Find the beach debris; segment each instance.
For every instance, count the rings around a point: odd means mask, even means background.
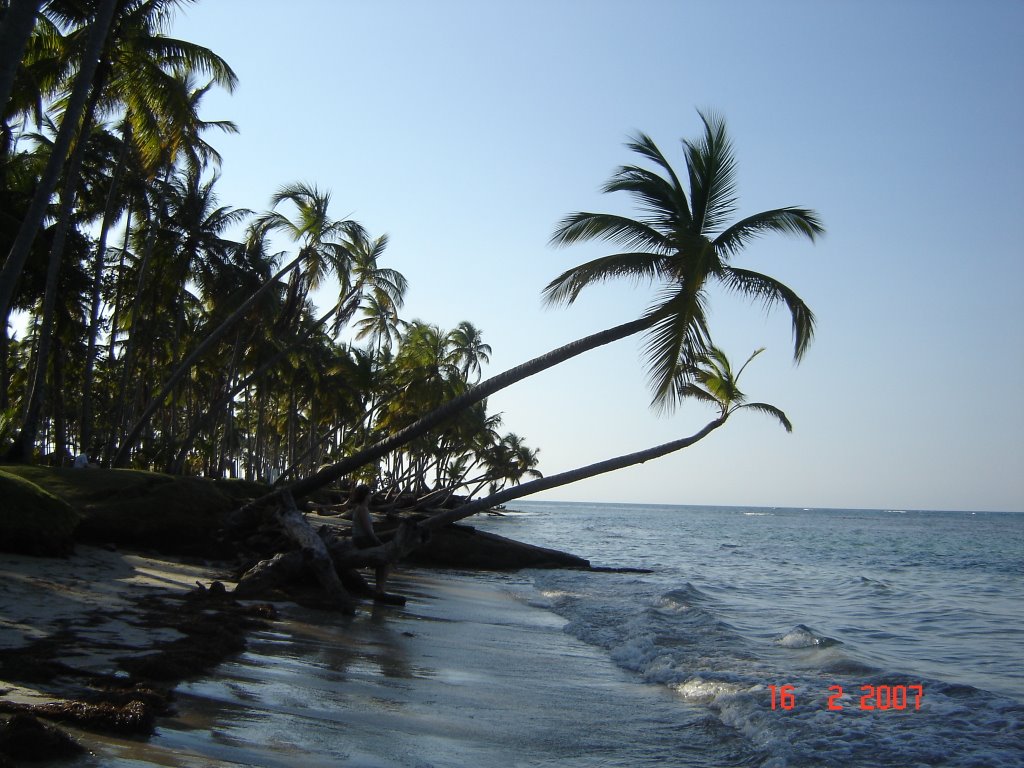
[[[11,720],[20,717],[43,718],[88,730],[125,734],[148,735],[154,731],[157,714],[167,711],[167,694],[159,695],[151,693],[132,696],[127,692],[113,692],[114,701],[61,700],[39,704],[22,704],[11,702],[3,702],[3,710],[15,713]]]

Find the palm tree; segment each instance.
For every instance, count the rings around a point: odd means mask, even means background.
[[[361,308],[363,317],[354,324],[358,331],[355,337],[358,342],[367,339],[371,340],[373,351],[379,352],[385,349],[390,350],[393,343],[400,338],[401,321],[398,316],[397,309],[388,295],[381,291],[373,290],[364,299]]]
[[[331,197],[330,191],[322,191],[313,184],[295,183],[280,188],[271,198],[271,210],[257,218],[253,226],[254,232],[265,236],[278,231],[299,245],[299,256],[305,263],[304,269],[294,273],[290,279],[288,301],[285,312],[286,319],[295,319],[300,315],[309,292],[318,287],[324,278],[331,274],[337,275],[342,285],[347,284],[351,262],[349,242],[367,238],[365,231],[356,221],[333,219],[329,212]],[[276,208],[283,203],[290,203],[294,211],[294,218],[290,218]]]
[[[489,363],[492,350],[490,345],[483,343],[481,331],[468,321],[462,321],[449,333],[456,357],[460,360],[460,366],[463,376],[469,379],[471,374],[475,374],[475,382],[479,381],[482,375],[482,364]]]
[[[40,182],[35,199],[0,274],[0,317],[5,317],[29,248],[44,218],[46,205],[56,186],[74,136],[81,126],[83,135],[100,113],[124,108],[125,123],[148,166],[155,169],[167,156],[165,148],[170,147],[171,159],[183,146],[196,144],[188,123],[189,105],[174,102],[177,90],[170,81],[186,72],[203,72],[231,91],[238,80],[228,64],[207,48],[165,36],[162,32],[183,0],[109,0],[88,4],[50,0],[45,11],[60,26],[72,28],[57,62],[49,68],[51,87],[56,91],[73,78],[74,88],[63,110],[64,114],[47,169]],[[95,13],[87,13],[95,5]]]
[[[651,448],[535,480],[503,490],[457,508],[435,515],[420,523],[420,527],[429,530],[439,528],[508,501],[655,459],[688,447],[698,442],[726,423],[729,417],[738,410],[749,408],[775,417],[787,432],[792,432],[792,425],[782,410],[767,403],[747,403],[745,395],[738,389],[738,378],[751,360],[762,352],[763,348],[755,351],[734,375],[728,360],[722,351],[713,345],[696,361],[686,360],[686,370],[678,372],[673,384],[679,390],[674,394],[679,398],[693,398],[715,405],[719,415],[695,434]]]
[[[738,380],[749,363],[764,351],[763,347],[755,350],[734,375],[728,357],[717,347],[713,346],[696,362],[686,362],[677,375],[674,384],[676,391],[675,396],[679,399],[690,398],[711,404],[717,407],[722,418],[726,418],[737,410],[748,408],[767,414],[777,419],[787,432],[792,432],[792,426],[784,413],[773,405],[758,402],[748,403],[746,396],[738,387]]]
[[[217,82],[230,89],[237,79],[222,59],[203,47],[165,37],[160,32],[181,0],[134,0],[99,4],[95,19],[83,15],[81,3],[48,2],[47,13],[58,25],[73,28],[60,45],[44,49],[49,56],[56,51],[49,81],[51,90],[60,88],[74,73],[76,88],[68,103],[50,160],[62,164],[68,150],[67,129],[77,129],[79,136],[67,166],[57,233],[52,248],[51,271],[59,270],[63,243],[78,187],[77,171],[90,129],[102,111],[124,109],[124,126],[133,128],[140,154],[155,167],[158,160],[171,166],[184,145],[192,147],[195,158],[207,155],[208,146],[199,139],[199,130],[207,125],[198,120],[194,111],[205,89],[190,88],[189,69],[209,72]],[[28,248],[42,219],[37,201],[27,216],[0,275],[0,316],[4,318]],[[34,440],[43,393],[50,331],[46,312],[37,355],[41,358],[21,434],[10,455],[24,460]],[[37,192],[37,197],[52,190],[46,175]],[[49,282],[52,288],[58,283],[56,273]],[[81,48],[81,38],[88,40],[84,52]],[[87,100],[81,101],[81,90],[87,94]],[[226,122],[218,127],[232,129]]]
[[[150,418],[163,404],[169,395],[200,358],[205,354],[247,315],[248,311],[268,293],[278,281],[298,266],[302,260],[302,253],[275,274],[250,296],[222,322],[202,339],[168,376],[156,395],[151,399],[122,442],[112,462],[115,467],[125,467],[130,454]]]
[[[332,330],[336,336],[342,327],[348,322],[365,300],[378,305],[376,310],[389,318],[394,317],[397,325],[397,311],[402,308],[408,287],[407,279],[397,270],[380,266],[379,261],[388,244],[388,236],[384,234],[372,239],[361,227],[353,226],[349,230],[346,248],[349,259],[348,270],[339,273],[341,292],[338,311]]]
[[[651,215],[641,221],[605,214],[577,213],[561,223],[552,239],[559,245],[595,237],[612,240],[634,250],[589,262],[556,278],[546,289],[545,296],[551,303],[572,302],[585,285],[618,276],[663,281],[660,298],[644,316],[575,341],[483,381],[382,440],[291,485],[287,490],[298,499],[418,438],[452,416],[508,386],[590,350],[643,331],[651,331],[647,349],[656,401],[671,407],[674,381],[683,361],[696,361],[709,346],[705,310],[709,279],[767,302],[784,301],[793,316],[797,358],[805,351],[813,334],[813,315],[793,291],[772,278],[728,265],[727,259],[764,232],[802,235],[813,241],[824,231],[814,211],[796,207],[775,208],[724,227],[725,220],[734,209],[734,159],[723,121],[700,115],[705,127],[703,140],[684,143],[690,190],[688,198],[674,170],[649,138],[642,136],[627,145],[660,167],[666,176],[632,165],[620,169],[605,186],[608,191],[630,191]],[[251,509],[280,495],[279,490],[247,506]]]
[[[653,394],[653,405],[669,411],[675,406],[677,389],[673,385],[681,362],[699,360],[711,345],[707,319],[708,289],[712,283],[762,301],[767,309],[782,301],[791,312],[797,362],[803,356],[813,337],[814,315],[791,288],[766,275],[734,266],[729,263],[750,241],[769,231],[805,236],[812,241],[824,231],[815,212],[804,208],[786,207],[760,212],[729,224],[736,207],[735,160],[723,118],[699,112],[705,130],[700,141],[683,141],[689,188],[689,194],[665,157],[648,135],[639,132],[626,146],[659,168],[660,172],[633,165],[620,167],[603,187],[605,193],[625,191],[635,198],[645,215],[636,219],[611,214],[580,212],[569,215],[557,227],[551,243],[561,246],[600,238],[627,249],[580,265],[560,275],[543,290],[549,304],[572,304],[586,286],[616,278],[659,283],[659,291],[645,316],[651,321],[644,352]]]

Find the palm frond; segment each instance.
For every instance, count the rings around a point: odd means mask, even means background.
[[[282,231],[286,233],[295,240],[299,235],[298,231],[294,224],[285,216],[279,212],[275,211],[269,211],[255,218],[253,225],[253,231],[254,235],[265,236],[267,233],[275,231]]]
[[[392,306],[396,309],[401,309],[404,304],[404,297],[408,288],[408,281],[402,273],[396,270],[388,268],[383,268],[374,271],[370,282],[374,290],[385,296]]]
[[[658,220],[665,223],[686,226],[689,222],[689,213],[684,195],[680,201],[681,191],[676,189],[662,177],[652,171],[634,166],[624,166],[619,168],[602,188],[602,192],[607,193],[623,191],[638,199],[642,208],[655,215]]]
[[[168,67],[175,67],[185,71],[199,72],[210,77],[221,87],[225,88],[228,92],[232,92],[238,83],[238,77],[225,60],[208,48],[197,44],[157,34],[139,39],[136,44],[139,51],[147,53]]]
[[[627,276],[635,281],[654,280],[659,276],[663,268],[662,264],[663,258],[656,254],[644,252],[631,252],[614,254],[589,261],[564,272],[549,283],[542,292],[544,302],[549,305],[572,304],[584,287],[605,281]]]
[[[695,141],[683,140],[690,183],[690,198],[694,227],[698,232],[706,234],[715,231],[734,211],[736,206],[735,163],[731,141],[728,137],[724,119],[714,114],[697,111],[705,128],[702,139]]]
[[[772,232],[805,236],[813,242],[825,232],[820,220],[815,212],[809,209],[794,207],[785,207],[762,212],[745,218],[731,225],[714,239],[714,246],[730,255],[736,255],[747,245],[762,234]]]
[[[672,199],[676,208],[688,227],[692,221],[691,209],[688,203],[686,193],[676,172],[652,139],[646,134],[638,131],[625,146],[631,150],[650,160],[663,170],[668,178],[671,188],[674,192]]]
[[[715,405],[719,405],[718,399],[709,392],[694,382],[685,380],[683,377],[678,377],[675,386],[675,391],[674,395],[677,401],[681,401],[685,399],[693,399],[702,402]]]
[[[551,245],[558,247],[595,239],[601,239],[621,245],[629,250],[648,249],[660,252],[668,252],[671,246],[666,236],[647,223],[619,215],[585,212],[576,212],[564,218],[557,226],[549,241]]]
[[[660,292],[658,299],[645,316],[655,322],[646,335],[642,353],[652,394],[651,406],[661,413],[671,413],[678,404],[674,397],[675,391],[674,384],[678,373],[686,367],[688,363],[699,358],[710,347],[710,336],[707,325],[704,294],[685,288],[671,287]]]
[[[811,310],[795,292],[787,286],[774,278],[757,272],[727,266],[720,277],[725,286],[752,298],[760,299],[768,312],[778,301],[784,303],[790,311],[794,338],[794,359],[798,361],[802,359],[813,338],[815,318]]]
[[[308,207],[314,205],[316,200],[326,198],[324,205],[328,204],[330,200],[330,192],[321,192],[316,185],[303,182],[295,182],[281,186],[271,197],[271,208],[275,207],[284,201],[289,201],[298,207]]]
[[[765,351],[765,347],[760,347],[753,352],[743,364],[733,378],[737,382],[743,372],[752,360]]]
[[[772,405],[765,403],[755,402],[757,403],[749,403],[738,406],[738,408],[744,408],[754,410],[776,418],[786,431],[790,434],[793,430],[792,425],[785,413],[780,409]]]

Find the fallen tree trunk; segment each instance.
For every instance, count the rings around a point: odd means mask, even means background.
[[[501,503],[589,477],[646,462],[681,450],[706,437],[726,422],[730,412],[726,412],[694,434],[641,451],[513,486],[486,498],[439,513],[418,522],[408,520],[400,525],[391,541],[369,549],[356,549],[350,540],[339,540],[326,530],[317,535],[296,506],[288,487],[281,491],[284,507],[277,514],[289,537],[301,547],[306,561],[311,565],[330,596],[350,613],[355,608],[338,577],[338,572],[358,568],[392,564],[417,549],[428,540],[431,531],[449,528],[454,522]],[[303,554],[291,553],[263,561],[244,575],[238,587],[242,594],[257,594],[261,590],[279,586],[302,570]],[[549,567],[555,563],[550,559],[551,551],[537,549],[534,561],[522,563],[516,567]],[[581,558],[570,562],[562,561],[560,567],[590,567],[590,563]],[[481,541],[493,545],[500,537],[484,537]]]
[[[279,553],[272,558],[261,561],[244,573],[233,591],[233,595],[239,599],[250,599],[259,597],[273,590],[298,577],[304,570],[305,560],[301,551],[292,551],[285,553]]]
[[[343,612],[354,613],[355,602],[342,585],[333,560],[320,536],[313,530],[297,507],[291,494],[286,491],[282,495],[282,506],[278,509],[277,518],[283,530],[301,548],[301,554],[306,565],[312,570],[331,601],[337,604]]]
[[[285,532],[301,549],[277,554],[272,558],[261,561],[244,573],[234,591],[236,598],[247,599],[257,597],[297,579],[310,568],[333,600],[347,612],[354,611],[355,602],[344,587],[338,574],[361,568],[389,565],[403,558],[426,541],[428,534],[411,521],[404,522],[389,541],[377,547],[361,549],[355,547],[350,538],[339,539],[325,527],[316,532],[297,508],[290,494],[284,494],[284,508],[278,511],[277,518]]]

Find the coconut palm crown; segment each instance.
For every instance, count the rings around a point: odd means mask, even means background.
[[[658,168],[654,170],[634,165],[621,166],[602,187],[604,193],[627,191],[637,202],[643,214],[638,218],[602,213],[582,212],[572,213],[559,223],[550,241],[558,247],[588,240],[606,240],[625,249],[621,252],[595,259],[561,273],[543,290],[548,304],[572,304],[586,286],[622,276],[659,284],[659,291],[644,316],[650,321],[644,347],[644,359],[653,393],[652,406],[670,412],[680,401],[676,379],[685,363],[698,361],[712,347],[706,314],[708,286],[715,284],[763,302],[767,310],[782,301],[792,316],[796,361],[800,360],[813,340],[814,314],[792,289],[765,274],[732,266],[730,262],[748,243],[768,231],[803,236],[813,241],[825,231],[815,211],[798,207],[784,207],[760,212],[729,224],[737,205],[734,153],[722,117],[699,111],[705,132],[698,141],[682,140],[689,191],[653,140],[644,133],[638,133],[625,145]]]
[[[674,382],[675,394],[677,399],[691,398],[714,405],[723,419],[740,409],[748,408],[775,417],[787,432],[792,432],[792,425],[784,412],[771,404],[759,402],[747,402],[747,396],[738,388],[738,380],[749,363],[764,351],[763,347],[755,350],[735,374],[730,363],[723,350],[713,346],[695,362],[682,362]]]

